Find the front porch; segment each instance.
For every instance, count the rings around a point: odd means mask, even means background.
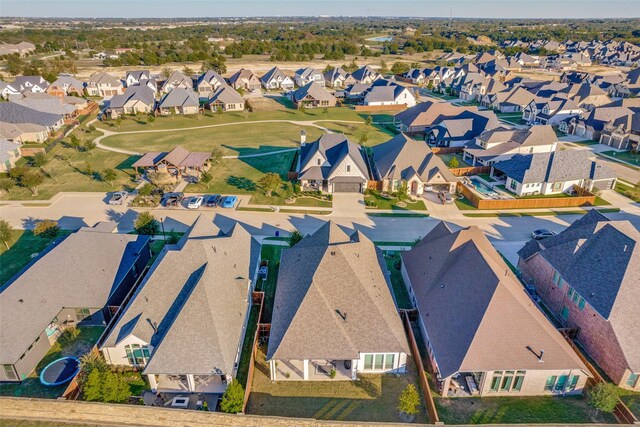
[[[357,378],[356,373],[357,360],[273,360],[269,362],[272,381],[297,381],[306,380],[317,381],[340,380],[354,380]]]

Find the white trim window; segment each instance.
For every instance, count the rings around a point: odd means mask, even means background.
[[[149,351],[147,346],[142,346],[138,344],[125,345],[125,351],[130,364],[133,366],[143,366],[147,364],[149,359]]]
[[[381,353],[376,354],[364,354],[363,371],[377,371],[390,370],[394,369],[394,365],[396,361],[396,354],[394,353],[385,354]]]

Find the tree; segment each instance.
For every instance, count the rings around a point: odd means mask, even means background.
[[[200,180],[208,189],[209,187],[211,182],[213,178],[213,177],[209,171],[204,171],[201,173]]]
[[[187,77],[191,77],[194,73],[195,74],[194,70],[189,67],[186,65],[185,65],[182,70],[183,74],[187,76]]]
[[[100,401],[102,397],[102,387],[104,379],[101,370],[94,368],[88,373],[86,381],[82,389],[84,398],[88,401]]]
[[[20,181],[21,185],[28,188],[34,196],[38,196],[38,187],[43,183],[44,179],[43,174],[36,172],[32,172],[21,176]]]
[[[452,157],[448,164],[448,167],[452,169],[458,168],[459,167],[459,163],[456,157]]]
[[[154,123],[156,120],[155,116],[151,115],[150,114],[148,121],[153,127]]]
[[[0,240],[5,245],[8,250],[9,248],[9,242],[11,241],[13,229],[9,223],[9,222],[3,219],[0,219]]]
[[[294,246],[304,238],[302,237],[304,237],[302,233],[296,229],[291,232],[289,237],[288,239],[289,247],[293,247]]]
[[[258,185],[264,190],[267,196],[271,196],[273,192],[277,190],[281,186],[282,180],[279,174],[271,172],[265,175],[258,181]]]
[[[4,178],[0,178],[0,189],[5,190],[9,194],[11,190],[14,186],[15,188],[16,183],[13,179],[2,177]]]
[[[94,141],[90,140],[89,140],[85,142],[83,147],[86,152],[89,152],[93,157],[93,152],[97,145]]]
[[[124,378],[116,374],[109,370],[102,372],[103,381],[102,384],[102,402],[124,402],[130,397],[130,389],[129,385]]]
[[[160,225],[157,219],[149,212],[141,212],[137,217],[134,223],[134,229],[141,235],[155,235],[159,234],[160,230]]]
[[[399,201],[403,201],[407,199],[408,197],[408,193],[407,195],[408,190],[407,183],[403,181],[399,187],[396,193],[396,199]]]
[[[360,135],[359,140],[360,145],[364,145],[366,144],[368,140],[368,136],[367,132],[364,132]]]
[[[79,139],[76,135],[72,134],[70,136],[70,140],[69,145],[73,148],[77,150],[79,150],[81,143]]]
[[[226,413],[238,413],[242,411],[244,400],[244,390],[242,386],[238,381],[234,379],[231,382],[223,395],[222,400],[220,406],[221,410]]]
[[[164,79],[168,79],[171,76],[172,72],[171,68],[167,67],[163,67],[161,71],[161,74]]]
[[[53,239],[57,236],[60,231],[60,227],[58,226],[58,222],[53,220],[42,220],[37,223],[34,227],[33,234],[42,237],[42,238]]]
[[[396,62],[392,65],[391,72],[395,74],[402,74],[408,71],[410,67],[410,65],[405,62]]]
[[[32,164],[36,167],[40,168],[43,173],[44,173],[43,167],[49,160],[44,152],[40,152],[35,155],[34,156],[32,160]]]
[[[619,400],[619,392],[617,387],[613,384],[601,382],[595,385],[589,392],[589,402],[598,412],[601,411],[607,413],[613,412]]]
[[[117,178],[117,174],[115,170],[110,168],[108,168],[103,170],[101,176],[103,181],[107,182],[110,186],[113,186],[113,181]]]
[[[414,384],[408,384],[401,394],[399,398],[397,409],[402,413],[409,415],[414,415],[418,414],[420,405],[420,397],[418,392]]]
[[[380,63],[380,73],[384,74],[388,72],[388,68],[387,63],[383,60],[381,60]]]
[[[58,182],[58,174],[55,169],[50,169],[47,171],[43,169],[43,173],[48,177],[53,180],[57,185]]]
[[[213,162],[218,163],[222,157],[223,154],[221,149],[217,147],[212,149],[210,158],[211,162]]]
[[[373,117],[369,115],[365,117],[365,125],[368,127],[372,125],[373,121]]]
[[[85,172],[89,177],[93,179],[94,178],[94,174],[95,172],[91,164],[87,161],[86,163],[85,161]]]

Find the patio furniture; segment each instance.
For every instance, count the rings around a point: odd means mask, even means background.
[[[171,405],[171,407],[177,408],[181,408],[185,409],[188,408],[189,404],[189,397],[178,396],[178,397],[173,398]]]
[[[203,400],[198,400],[196,404],[196,410],[203,410]]]
[[[479,392],[473,376],[469,375],[468,374],[465,378],[466,383],[471,394],[472,395],[477,395]]]

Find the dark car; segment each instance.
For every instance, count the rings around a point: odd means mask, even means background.
[[[534,230],[531,234],[531,238],[538,240],[554,236],[556,235],[556,233],[552,231],[545,229],[537,229],[539,230]]]
[[[184,194],[182,193],[173,193],[169,195],[168,195],[165,202],[165,206],[169,207],[172,206],[180,206],[182,201],[184,198]]]
[[[206,197],[205,205],[208,207],[214,207],[218,206],[222,198],[220,194],[213,194],[215,195],[210,195]]]

